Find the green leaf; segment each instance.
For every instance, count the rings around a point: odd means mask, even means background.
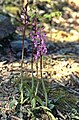
[[[24,87],[25,85],[28,91],[28,93],[27,93],[30,98],[31,101],[33,96],[33,91],[29,85],[28,86],[27,82],[24,82],[23,85]]]
[[[56,120],[56,119],[52,113],[48,111],[45,112],[47,113],[50,118],[51,116],[51,120]]]
[[[34,97],[31,102],[32,106],[32,108],[35,108],[36,106],[36,99]]]
[[[44,106],[40,106],[41,108],[47,111],[51,111],[48,107]]]
[[[53,114],[52,114],[50,109],[48,107],[44,106],[39,106],[42,108],[43,108],[48,115],[50,118],[51,116],[51,120],[56,120],[56,119]]]
[[[14,97],[13,99],[10,103],[9,106],[11,109],[19,103],[17,101]]]
[[[39,107],[36,107],[32,110],[39,110],[40,109],[40,105]]]
[[[62,16],[61,12],[57,11],[58,12],[53,12],[49,14],[45,14],[44,17],[47,19],[51,20],[51,18],[56,16],[57,17]]]
[[[40,100],[42,99],[37,96],[35,96],[35,98],[43,107],[44,105],[44,104],[42,100]]]
[[[62,13],[58,11],[56,13],[55,11],[55,16],[59,16],[57,17],[62,16]]]
[[[64,97],[66,95],[61,95],[57,97],[54,101],[55,104],[59,99],[60,99]]]
[[[24,82],[23,85],[23,86],[27,86],[26,87],[31,94],[33,93],[31,87],[26,83],[28,82]]]
[[[51,19],[52,15],[51,17],[51,14],[45,14],[44,17],[50,19]]]
[[[34,113],[29,109],[27,108],[28,113],[28,117],[29,117]]]
[[[28,102],[29,97],[28,96],[25,100],[24,98],[23,105],[27,100]]]
[[[51,110],[56,106],[53,104],[49,104],[50,111]]]

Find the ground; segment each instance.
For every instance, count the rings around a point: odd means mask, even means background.
[[[47,37],[47,42],[51,43],[50,44],[49,46],[47,43],[48,51],[48,52],[46,56],[44,56],[43,61],[43,75],[44,79],[46,82],[46,86],[48,91],[49,97],[53,98],[54,100],[58,99],[56,103],[55,102],[56,106],[57,109],[64,118],[61,119],[65,119],[72,120],[79,119],[79,73],[79,18],[78,5],[77,8],[72,6],[68,0],[69,4],[65,4],[64,2],[60,2],[62,3],[59,7],[59,4],[56,4],[60,11],[62,5],[62,16],[58,17],[60,18],[54,17],[52,20],[53,27],[51,29],[48,24],[44,23],[45,29],[46,27]],[[19,85],[20,67],[20,60],[17,59],[14,54],[10,54],[6,53],[6,55],[3,55],[1,52],[0,57],[1,55],[0,60],[0,106],[1,114],[4,115],[5,118],[2,119],[6,119],[6,114],[5,116],[6,111],[10,111],[11,113],[11,109],[9,107],[9,103],[13,96],[19,97],[18,96],[17,82]],[[24,81],[29,79],[30,81],[31,73],[31,69],[30,58],[26,58],[24,64],[23,71],[24,69]],[[36,71],[35,64],[37,63],[34,63],[34,75],[36,78]],[[39,75],[39,79],[40,81],[40,77]],[[18,118],[14,119],[17,120],[17,119]],[[49,31],[50,29],[50,33]]]

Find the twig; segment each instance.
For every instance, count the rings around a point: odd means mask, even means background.
[[[15,120],[21,120],[21,119],[15,116],[11,116],[12,119]]]
[[[70,76],[73,81],[78,85],[79,85],[79,78],[77,77],[73,74],[70,75]]]

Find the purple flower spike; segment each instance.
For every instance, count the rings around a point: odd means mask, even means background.
[[[46,35],[47,34],[43,33],[44,29],[44,27],[40,28],[40,27],[36,25],[40,23],[37,22],[37,19],[34,18],[32,25],[32,32],[30,34],[30,38],[31,36],[34,46],[34,48],[32,48],[36,51],[36,55],[35,53],[34,56],[35,60],[38,60],[39,59],[41,54],[44,55],[46,55],[47,51],[45,40],[46,40]]]

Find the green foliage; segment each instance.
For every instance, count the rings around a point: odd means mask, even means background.
[[[38,106],[40,107],[36,107],[35,110],[41,109],[42,108],[48,116],[49,116],[50,120],[56,120],[56,119],[49,108],[45,106]]]
[[[52,113],[48,111],[46,111],[46,112],[50,118],[50,120],[56,120],[56,119]]]
[[[11,102],[9,104],[10,109],[13,109],[17,106],[18,102],[13,96],[13,100],[11,100]]]
[[[49,14],[45,14],[44,17],[49,20],[50,20],[54,17],[58,17],[62,15],[61,12],[57,11],[58,12],[52,12]]]
[[[72,108],[71,112],[67,114],[67,118],[70,119],[74,119],[72,120],[76,119],[74,120],[79,120],[78,111],[76,109]]]
[[[21,11],[20,10],[18,7],[14,6],[6,6],[2,9],[5,9],[5,11],[9,12],[14,15],[17,15],[17,11]]]

